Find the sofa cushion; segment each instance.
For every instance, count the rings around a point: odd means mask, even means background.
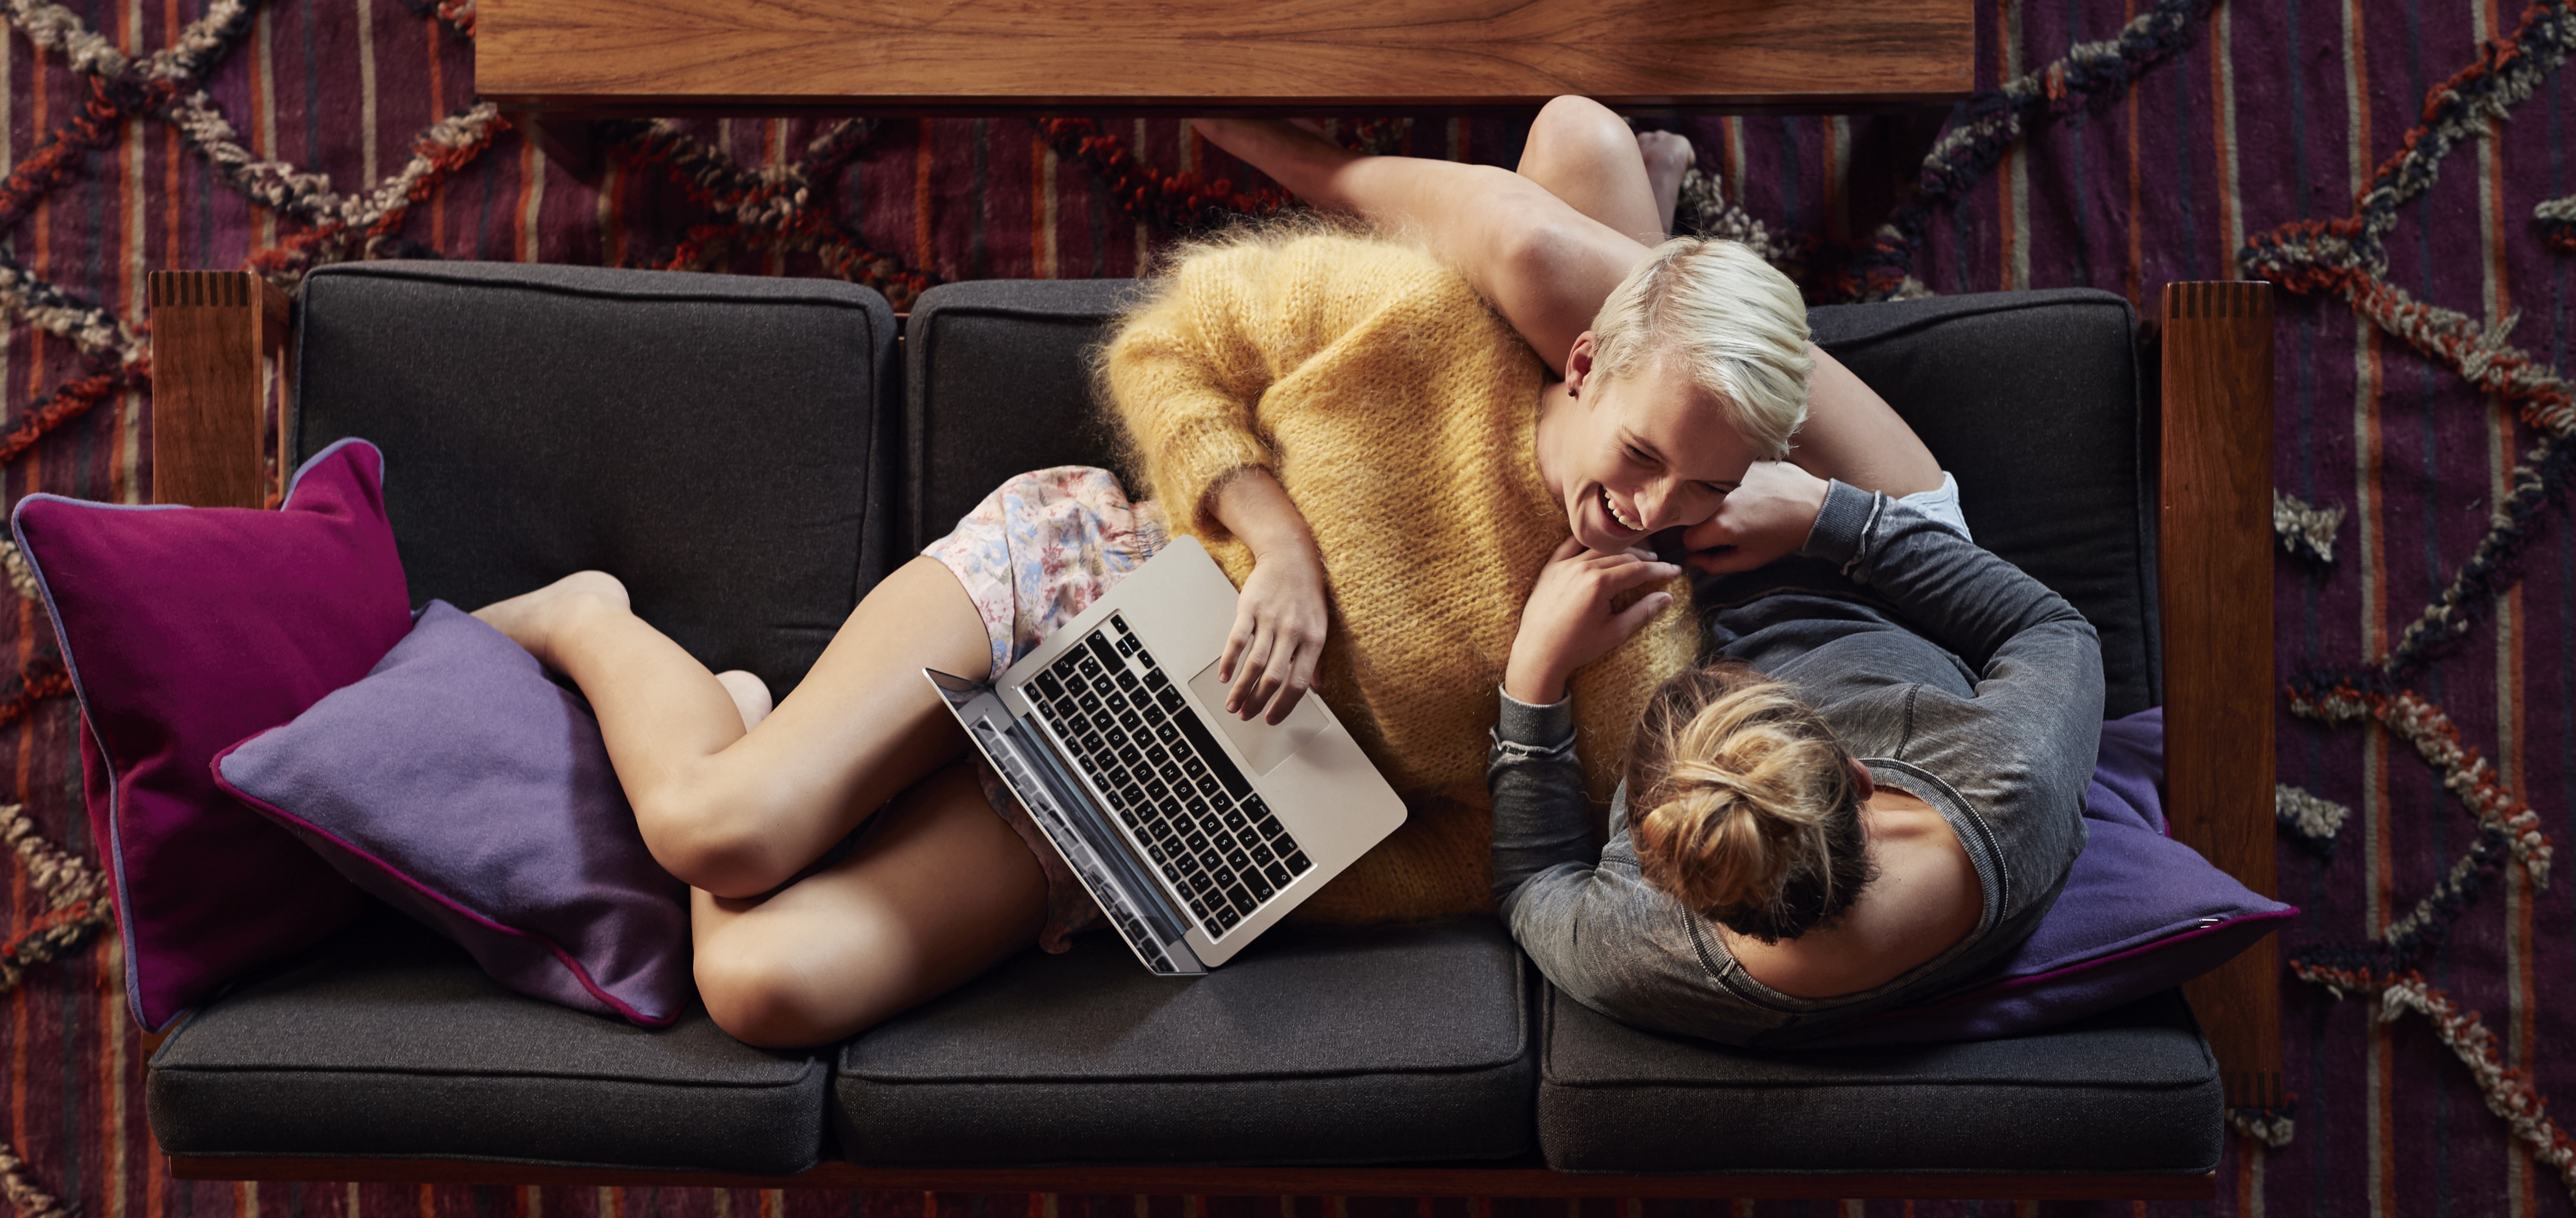
[[[2098,627],[2105,670],[2105,718],[2119,718],[2160,703],[2151,418],[2143,409],[2134,313],[2120,295],[2085,288],[1820,307],[1809,312],[1814,340],[1884,396],[1959,481],[1962,509],[1977,540],[2062,595]]]
[[[470,610],[586,567],[606,570],[626,581],[638,613],[714,669],[748,668],[783,699],[889,560],[894,489],[894,413],[877,409],[893,374],[893,315],[875,291],[839,282],[547,266],[376,261],[324,267],[306,279],[299,301],[296,449],[311,453],[341,436],[365,435],[385,451],[388,508],[416,604],[436,597]]]
[[[275,975],[217,1000],[182,1022],[151,1058],[146,1107],[157,1144],[172,1156],[463,1159],[571,1166],[786,1174],[810,1168],[820,1157],[828,1064],[815,1056],[753,1050],[725,1035],[695,1006],[668,1028],[651,1031],[514,994],[486,976],[462,950],[407,920],[379,912]]]
[[[1540,1141],[1548,1163],[1559,1170],[1604,1173],[1832,1173],[1905,1172],[2197,1174],[2214,1170],[2221,1150],[2223,1100],[2217,1068],[2177,990],[2051,1031],[2012,1039],[1927,1046],[1764,1053],[1639,1031],[1591,1011],[1550,988],[1545,998],[1545,1042],[1537,1108]]]
[[[1011,475],[1062,464],[1120,468],[1116,425],[1096,407],[1088,355],[1104,339],[1125,298],[1133,292],[1135,280],[980,281],[940,285],[922,294],[909,317],[906,332],[906,444],[909,476],[905,536],[913,553],[948,533],[962,516]]]
[[[1497,920],[1477,918],[1358,930],[1283,925],[1219,971],[1195,980],[1153,977],[1113,935],[1083,935],[1065,956],[1027,952],[958,990],[864,1034],[843,1048],[834,1084],[834,1118],[843,1154],[859,1163],[930,1164],[1152,1163],[1327,1164],[1496,1159],[1528,1151],[1535,1045],[1522,958]]]

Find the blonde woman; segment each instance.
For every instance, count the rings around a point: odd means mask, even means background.
[[[2098,637],[2064,599],[1912,505],[1783,465],[1758,466],[1728,505],[1767,546],[1795,548],[1802,559],[1731,584],[1737,598],[1705,607],[1721,663],[1665,683],[1639,723],[1604,847],[1592,845],[1565,678],[1597,654],[1598,582],[1580,559],[1552,565],[1523,613],[1488,768],[1494,799],[1494,892],[1516,938],[1559,989],[1623,1022],[1735,1044],[1787,1046],[1947,990],[2021,943],[2052,904],[2086,838],[2080,810],[2094,767],[2104,693]]]

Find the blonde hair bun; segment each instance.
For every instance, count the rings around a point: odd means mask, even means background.
[[[1728,928],[1769,941],[1795,937],[1840,915],[1872,877],[1858,815],[1862,799],[1851,756],[1817,714],[1786,685],[1732,661],[1676,676],[1659,688],[1637,729],[1631,752],[1628,794],[1634,843],[1644,880]]]

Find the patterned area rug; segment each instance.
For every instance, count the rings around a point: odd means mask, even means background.
[[[2251,275],[2280,283],[2278,415],[2281,892],[2306,910],[2284,941],[2290,1108],[2239,1115],[2218,1209],[2230,1213],[2518,1215],[2576,1210],[2576,1146],[2543,1104],[2576,1092],[2576,909],[2548,867],[2576,822],[2576,542],[2563,495],[2576,438],[2568,365],[2576,233],[2576,88],[2559,69],[2576,31],[2566,0],[2286,0],[2212,5],[2205,0],[1977,0],[1982,92],[1939,126],[1898,118],[1695,119],[1675,123],[1701,150],[1681,223],[1753,242],[1823,301],[2063,285],[2106,287],[2146,306],[2166,280]],[[577,262],[852,278],[903,301],[954,278],[1126,276],[1178,233],[1281,203],[1266,183],[1169,123],[1125,120],[625,123],[596,186],[566,177],[472,93],[472,0],[0,0],[9,31],[0,50],[0,455],[10,499],[37,490],[132,502],[147,496],[151,377],[143,276],[152,267],[255,267],[285,285],[324,261],[387,257]],[[68,687],[20,560],[5,552],[13,612],[0,613],[0,756],[14,783],[0,833],[16,850],[0,920],[0,1189],[23,1218],[520,1216],[1109,1215],[1557,1214],[1559,1203],[215,1185],[170,1181],[142,1124],[142,1047],[126,1014],[80,797]],[[1340,124],[1354,147],[1510,164],[1522,131],[1509,121],[1422,120]],[[1587,1202],[1569,1215],[1821,1212],[1829,1204],[1712,1202]],[[1844,1203],[1843,1213],[2005,1213],[2000,1203]],[[2043,1211],[2199,1212],[2200,1206],[2045,1205]]]

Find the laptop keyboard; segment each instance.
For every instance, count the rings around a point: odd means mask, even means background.
[[[1313,864],[1185,702],[1175,685],[1116,614],[1107,623],[1049,665],[1022,690],[1042,711],[1174,892],[1184,899],[1212,937],[1221,937]]]

